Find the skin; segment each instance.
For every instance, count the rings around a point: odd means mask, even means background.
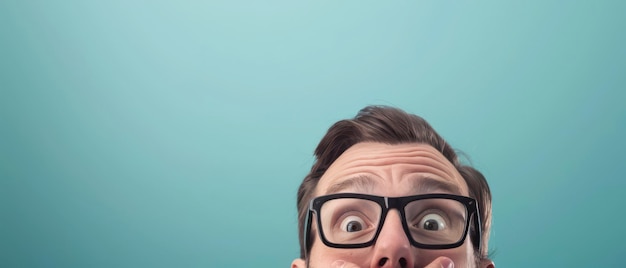
[[[396,197],[430,193],[446,193],[467,196],[469,192],[466,182],[450,162],[438,151],[429,145],[416,143],[392,145],[368,142],[357,144],[348,149],[332,164],[319,181],[314,196],[319,196],[337,192],[359,193],[391,197]],[[321,242],[318,236],[314,241],[309,255],[309,267],[327,268],[332,267],[354,268],[359,267],[400,267],[400,259],[407,263],[406,267],[475,267],[474,249],[468,236],[463,244],[457,248],[441,250],[429,250],[412,247],[402,227],[400,216],[398,210],[391,210],[386,217],[382,230],[375,244],[367,248],[349,249],[341,249],[328,247]],[[305,268],[307,263],[302,259],[297,259],[292,262],[291,268]],[[479,264],[480,267],[494,267],[493,262],[486,260]],[[453,187],[439,187],[431,181],[437,181]],[[388,259],[383,266],[379,266],[382,258]],[[346,183],[350,181],[360,181],[363,183]],[[319,235],[314,224],[313,232]]]

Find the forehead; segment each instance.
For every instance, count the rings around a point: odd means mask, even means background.
[[[339,192],[352,192],[372,194],[386,196],[403,196],[439,192],[456,194],[468,196],[468,188],[466,182],[450,162],[438,151],[430,145],[418,143],[397,144],[393,145],[379,143],[365,142],[356,144],[344,152],[329,168],[321,178],[316,189],[316,196]]]

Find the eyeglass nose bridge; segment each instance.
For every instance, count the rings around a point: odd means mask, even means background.
[[[402,210],[404,205],[401,199],[400,198],[384,197],[385,206],[385,210],[395,209]]]
[[[384,202],[385,206],[383,208],[381,212],[381,217],[378,229],[376,236],[376,239],[381,230],[385,223],[386,217],[387,219],[388,212],[394,209],[398,210],[399,215],[405,232],[408,238],[410,239],[408,231],[405,226],[406,224],[404,209],[405,204],[403,203],[401,199],[397,198],[384,197]]]
[[[379,221],[378,228],[372,240],[373,243],[376,243],[380,234],[381,233],[387,218],[389,211],[396,209],[398,212],[399,219],[401,223],[405,235],[411,244],[412,238],[406,222],[405,215],[404,206],[406,206],[406,202],[401,202],[404,201],[400,198],[384,197],[384,206],[381,212],[381,217]]]

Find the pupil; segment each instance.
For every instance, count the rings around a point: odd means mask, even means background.
[[[347,226],[347,231],[350,232],[360,231],[362,228],[361,224],[358,222],[356,222],[352,221],[354,222],[349,222]]]
[[[439,225],[437,223],[435,220],[427,220],[424,224],[424,229],[429,230],[438,230]]]

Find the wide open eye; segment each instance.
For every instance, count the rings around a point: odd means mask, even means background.
[[[420,221],[417,227],[425,230],[432,231],[440,231],[446,228],[445,220],[439,215],[437,214],[431,213],[426,215],[425,215]]]
[[[351,232],[357,232],[363,230],[365,227],[365,223],[360,217],[356,216],[347,216],[341,223],[340,227],[342,231]]]

